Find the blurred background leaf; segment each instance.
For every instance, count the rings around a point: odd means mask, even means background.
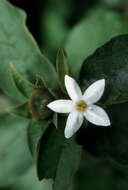
[[[127,190],[128,186],[127,178],[128,178],[123,170],[117,163],[112,161],[113,160],[97,160],[92,157],[86,152],[85,156],[77,173],[75,177],[72,189],[75,190],[84,190],[82,189],[93,190],[93,189],[100,190],[98,189],[106,190],[110,189],[111,190]]]
[[[40,17],[41,19],[39,24],[40,32],[40,36],[41,34],[39,41],[41,45],[41,48],[44,54],[47,55],[55,64],[55,55],[56,53],[58,48],[64,45],[70,32],[72,28],[83,16],[88,9],[94,6],[98,1],[99,0],[90,0],[82,1],[84,0],[79,0],[79,4],[77,0],[67,0],[63,1],[55,0],[44,0],[43,2],[39,0],[40,10],[41,10]]]
[[[96,8],[96,7],[90,11],[87,16],[80,21],[74,28],[71,32],[68,38],[65,46],[67,53],[69,61],[71,73],[76,77],[80,76],[79,75],[79,72],[83,62],[86,58],[90,55],[98,48],[103,45],[113,37],[118,35],[120,34],[124,34],[128,33],[128,22],[127,18],[123,15],[113,11],[106,9],[105,10],[102,6],[101,8]]]
[[[25,129],[28,125],[28,120],[19,118],[14,116],[12,117],[11,115],[7,114],[4,114],[0,115],[0,172],[0,187],[4,187],[5,186],[10,185],[16,181],[18,177],[19,177],[25,173],[32,165],[32,161],[29,153],[27,144],[26,133]]]
[[[37,178],[36,173],[35,167],[31,167],[33,168],[29,169],[29,171],[15,182],[16,183],[10,186],[10,190],[29,190],[27,189],[36,190],[50,190],[52,189],[52,185],[53,181],[51,180],[44,180],[41,182],[39,182]]]

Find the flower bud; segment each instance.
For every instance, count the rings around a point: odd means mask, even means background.
[[[44,119],[48,118],[51,114],[52,112],[47,106],[49,102],[52,102],[50,101],[54,99],[52,97],[47,90],[42,89],[38,89],[34,91],[31,97],[30,97],[28,102],[30,111],[33,117],[35,117],[39,119]]]

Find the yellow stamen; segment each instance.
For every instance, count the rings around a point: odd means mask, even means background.
[[[85,107],[88,105],[82,100],[76,102],[76,107],[75,105],[76,110],[79,110],[83,112],[85,109]]]
[[[76,110],[79,110],[79,106],[75,106]]]
[[[80,103],[81,104],[85,104],[83,100],[80,100],[79,104]]]
[[[82,112],[86,109],[83,107],[80,108]]]
[[[87,105],[88,104],[83,104],[84,109]]]

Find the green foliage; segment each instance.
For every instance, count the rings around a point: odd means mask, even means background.
[[[116,37],[102,47],[97,50],[94,54],[87,59],[85,61],[82,67],[80,75],[80,79],[81,85],[86,87],[92,82],[102,78],[106,79],[106,85],[104,102],[107,104],[115,104],[119,103],[126,102],[128,101],[128,61],[127,63],[128,55],[128,48],[127,50],[128,42],[128,35],[121,35],[123,36]]]
[[[54,91],[52,87],[51,89],[50,85],[49,87],[43,78],[41,77],[43,76],[37,75],[36,76],[36,81],[35,86],[36,84],[37,88],[43,88],[43,90],[49,91],[50,94],[55,98],[59,97],[58,96],[58,91]]]
[[[67,73],[68,76],[69,72],[69,69],[67,56],[65,50],[62,48],[61,47],[58,51],[56,61],[56,68],[58,76],[58,79],[60,87],[65,94],[66,89],[65,88],[64,78]]]
[[[69,61],[70,67],[70,69],[74,76],[77,77],[79,76],[79,72],[81,68],[83,61],[97,49],[111,39],[111,38],[120,34],[124,34],[128,33],[127,16],[126,18],[122,15],[116,12],[111,11],[105,9],[101,7],[102,8],[97,8],[93,9],[77,26],[76,25],[69,36],[68,40],[65,46],[67,53]]]
[[[56,72],[54,67],[48,59],[42,55],[35,41],[25,26],[26,16],[24,12],[8,3],[6,0],[0,0],[0,58],[1,62],[0,69],[0,89],[16,101],[14,104],[21,103],[14,107],[10,107],[7,113],[1,113],[0,119],[0,189],[8,186],[13,190],[28,189],[63,190],[99,189],[108,190],[125,188],[124,182],[126,181],[128,174],[127,170],[128,166],[128,128],[127,130],[128,119],[127,115],[128,111],[128,83],[128,35],[123,35],[128,33],[127,15],[108,9],[98,6],[88,11],[81,20],[72,29],[72,20],[73,6],[77,2],[71,1],[48,0],[44,6],[43,21],[41,17],[41,23],[43,30],[41,37],[41,42],[44,49],[43,50],[53,61],[55,57],[55,53],[60,46],[65,46],[66,51],[62,48],[59,49],[56,60]],[[71,72],[80,83],[83,90],[89,86],[92,82],[102,78],[106,78],[106,86],[104,95],[102,101],[105,105],[109,105],[106,109],[111,119],[112,126],[107,128],[94,127],[91,123],[86,123],[86,128],[84,124],[76,135],[69,139],[64,138],[64,130],[66,123],[67,116],[60,116],[56,113],[52,114],[51,110],[46,105],[55,99],[60,99],[65,96],[64,76],[69,73],[69,65]],[[119,8],[120,0],[104,0],[102,4],[112,6]],[[35,175],[36,170],[39,180],[52,178],[55,181],[50,181],[49,187],[46,181],[39,182]],[[82,16],[79,9],[77,13],[79,19]],[[90,4],[88,0],[84,5]],[[121,179],[118,185],[117,179]],[[35,168],[31,166],[35,163]],[[71,20],[67,17],[71,16]],[[92,155],[88,155],[87,151]],[[48,112],[46,114],[46,107]],[[68,54],[68,59],[66,53]]]
[[[54,113],[53,116],[53,123],[56,128],[58,128],[58,113]]]
[[[25,130],[28,125],[28,120],[8,115],[9,114],[3,114],[1,115],[0,116],[0,172],[0,187],[3,187],[11,184],[15,182],[15,180],[26,172],[31,167],[32,163],[28,149]]]
[[[15,184],[14,184],[10,186],[11,190],[29,190],[27,189],[36,190],[51,190],[52,188],[52,180],[44,180],[41,182],[38,181],[36,174],[35,167],[31,167],[33,168],[29,169],[29,171],[16,181]]]
[[[51,59],[49,60],[54,60],[56,52],[61,45],[62,47],[67,37],[69,31],[68,26],[66,22],[68,16],[70,12],[70,10],[71,0],[59,1],[61,0],[48,0],[46,1],[45,10],[42,10],[44,6],[44,2],[43,2],[40,0],[41,8],[41,22],[40,27],[41,33],[40,31],[41,39],[41,46],[42,52],[47,55]]]
[[[110,129],[104,129],[106,128],[100,129],[99,134],[99,138],[95,141],[95,145],[92,145],[92,153],[93,151],[95,155],[98,156],[106,158],[111,158],[119,162],[119,163],[128,165],[128,151],[127,147],[128,143],[128,129],[126,128],[116,128],[111,127]],[[98,132],[97,130],[96,134]]]
[[[63,144],[65,140],[64,136],[63,129],[62,127],[57,129],[52,125],[50,125],[48,129],[43,136],[43,137],[40,143],[39,153],[38,157],[37,168],[38,176],[40,180],[44,178],[53,178],[55,176],[56,172],[57,165],[61,150],[62,150]],[[52,157],[50,156],[48,155],[52,155]]]
[[[31,118],[31,114],[28,108],[28,102],[26,102],[26,103],[18,105],[18,106],[13,107],[9,107],[7,110],[7,112],[13,115],[25,118],[29,118],[27,119]]]
[[[56,74],[55,70],[47,58],[44,57],[41,53],[36,43],[29,32],[25,26],[25,22],[26,18],[25,13],[19,9],[16,8],[11,5],[6,1],[5,0],[1,0],[0,3],[0,57],[1,63],[0,74],[1,78],[0,83],[0,88],[8,94],[15,99],[23,102],[25,100],[19,94],[18,96],[16,89],[11,81],[10,77],[11,78],[8,64],[11,62],[15,65],[16,69],[22,74],[23,74],[26,79],[31,80],[29,79],[34,79],[36,74],[40,74],[43,78],[43,79],[50,88],[56,91],[58,87],[57,77]],[[48,76],[49,72],[50,74],[48,78]]]
[[[94,127],[94,126],[90,124],[90,128],[83,128],[81,132],[80,131],[81,140],[83,135],[84,139],[84,143],[82,142],[84,145],[85,150],[87,151],[95,157],[99,159],[103,158],[104,159],[111,159],[117,162],[117,163],[121,165],[117,167],[118,169],[124,165],[126,166],[122,169],[124,171],[125,175],[128,175],[127,171],[128,163],[128,148],[127,150],[128,142],[128,127],[127,129],[128,119],[127,115],[128,111],[128,103],[125,103],[121,104],[113,105],[109,106],[107,111],[110,115],[112,125],[109,127]]]
[[[85,189],[90,190],[96,189],[95,190],[103,189],[101,190],[109,190],[107,189],[114,190],[127,190],[128,187],[127,178],[124,174],[124,170],[123,172],[122,169],[117,163],[112,161],[113,160],[95,160],[86,153],[85,157],[86,157],[83,161],[80,166],[80,168],[75,177],[73,185],[73,190],[81,190]],[[127,171],[127,167],[124,168],[126,168],[125,171]]]
[[[35,86],[36,88],[40,88],[44,89],[45,87],[42,79],[40,75],[36,75],[36,79]]]
[[[66,147],[64,147],[61,153],[58,164],[55,178],[53,188],[53,190],[67,190],[71,185],[71,183],[73,179],[74,175],[76,172],[78,170],[81,159],[82,148],[75,143],[77,142],[71,142],[67,143]]]
[[[27,134],[29,149],[31,153],[34,160],[35,161],[36,161],[38,150],[39,142],[41,138],[42,136],[43,138],[43,135],[51,122],[50,120],[46,121],[48,120],[40,120],[32,119],[32,121],[31,119],[27,130]]]
[[[77,145],[73,138],[66,140],[64,136],[64,131],[65,121],[64,123],[62,119],[59,120],[59,126],[57,130],[52,124],[48,129],[47,129],[40,143],[39,154],[38,156],[37,167],[38,176],[40,180],[44,178],[55,178],[53,189],[57,190],[58,189],[62,189],[66,190],[70,184],[72,178],[79,166],[80,161],[81,157],[82,149],[79,145]],[[53,156],[48,156],[51,155]]]
[[[9,106],[13,106],[16,104],[12,101],[11,100],[8,96],[5,96],[5,94],[0,94],[0,113],[1,115],[4,111],[5,113],[5,110],[7,110]]]
[[[22,95],[28,99],[32,94],[32,92],[33,92],[35,88],[33,84],[32,84],[26,80],[24,78],[16,69],[12,63],[10,64],[11,70],[12,79],[17,89]]]
[[[114,7],[119,7],[123,4],[127,4],[127,0],[100,0],[101,2],[102,3],[103,3],[109,6]]]

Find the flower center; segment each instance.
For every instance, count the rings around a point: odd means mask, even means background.
[[[88,105],[82,100],[78,101],[76,103],[75,109],[78,110],[82,111],[82,112],[86,109],[84,108]]]

